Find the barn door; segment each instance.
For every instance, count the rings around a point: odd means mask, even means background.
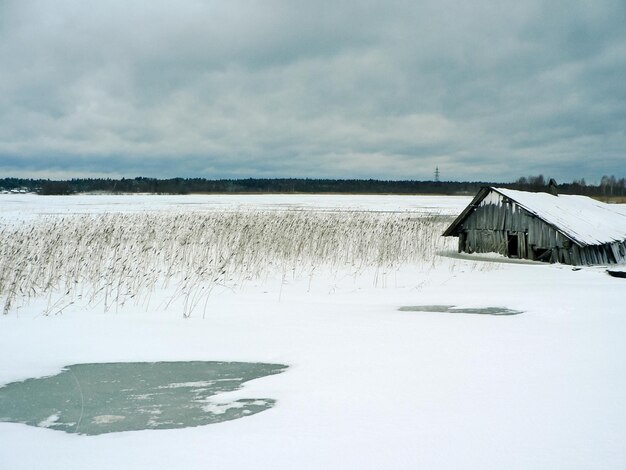
[[[519,241],[519,237],[518,233],[508,232],[507,235],[507,251],[508,257],[513,258],[520,258]]]
[[[524,232],[520,234],[519,254],[519,258],[522,258],[527,259],[528,257],[528,232]]]

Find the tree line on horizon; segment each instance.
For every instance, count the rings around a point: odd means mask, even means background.
[[[64,195],[80,193],[142,193],[165,194],[224,193],[336,193],[359,194],[431,194],[454,195],[474,195],[482,186],[496,186],[529,191],[542,191],[546,189],[549,179],[541,175],[535,176],[524,176],[511,183],[438,181],[353,179],[267,178],[227,179],[183,178],[160,179],[143,177],[114,179],[108,178],[74,178],[67,180],[60,180],[17,178],[0,178],[0,191],[24,191],[33,192],[43,195]],[[625,179],[604,175],[598,185],[587,184],[584,179],[558,184],[558,192],[564,194],[577,194],[591,196],[626,196],[626,186]]]

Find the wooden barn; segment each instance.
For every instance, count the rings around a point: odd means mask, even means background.
[[[584,196],[556,195],[556,191],[549,193],[537,193],[490,187],[484,187],[444,233],[443,236],[458,236],[458,252],[475,253],[495,252],[510,257],[577,265],[589,265],[626,263],[626,211],[620,212],[608,205]]]

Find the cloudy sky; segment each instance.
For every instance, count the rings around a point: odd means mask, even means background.
[[[446,180],[510,181],[522,175],[541,173],[565,181],[583,177],[596,182],[604,174],[626,175],[626,2],[622,0],[474,0],[343,0],[142,0],[0,0],[0,176],[44,177],[121,176],[184,177],[298,177],[432,179],[437,165]]]

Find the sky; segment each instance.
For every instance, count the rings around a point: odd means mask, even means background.
[[[604,174],[626,177],[626,2],[622,0],[497,0],[284,1],[280,0],[120,0],[0,0],[0,177],[158,177],[251,178],[259,177],[432,179],[437,166],[442,180],[512,181],[521,176],[543,174],[563,182],[581,178],[595,182]]]

